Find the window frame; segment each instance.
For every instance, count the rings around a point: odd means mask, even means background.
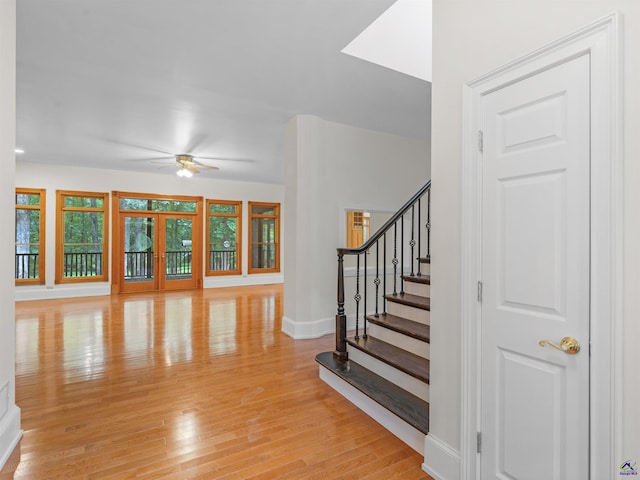
[[[207,199],[206,204],[205,230],[206,240],[205,275],[209,276],[242,275],[242,205],[242,201],[225,200]],[[210,217],[236,218],[236,270],[211,270],[210,267],[209,257],[211,249],[209,227],[210,229]],[[232,205],[236,207],[236,213],[232,214],[228,213],[221,213],[217,212],[211,213],[210,208],[211,205]]]
[[[45,219],[46,213],[46,189],[28,188],[16,187],[15,192],[15,196],[24,194],[29,195],[39,195],[40,200],[38,206],[30,205],[19,205],[16,200],[15,208],[23,210],[39,210],[39,228],[38,257],[38,278],[33,278],[21,279],[15,278],[15,285],[36,284],[45,284],[46,280],[46,273],[45,269],[46,261],[46,223]],[[15,242],[15,233],[14,231],[14,244]],[[14,255],[16,254],[14,246]]]
[[[280,247],[281,243],[280,236],[280,222],[281,204],[278,202],[255,202],[249,201],[248,206],[248,274],[280,273]],[[273,218],[275,221],[274,249],[275,257],[275,268],[266,268],[254,267],[252,264],[252,247],[254,243],[252,240],[253,218]],[[272,208],[277,212],[273,215],[253,214],[253,207],[267,207]]]
[[[56,190],[56,261],[55,284],[75,283],[98,282],[104,282],[109,281],[109,192],[95,192],[64,190]],[[102,250],[102,275],[96,276],[64,277],[64,213],[68,211],[93,212],[99,212],[103,214]],[[102,199],[103,203],[102,208],[80,207],[69,207],[65,206],[65,197],[80,197]]]

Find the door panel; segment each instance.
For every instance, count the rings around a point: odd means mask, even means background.
[[[129,292],[154,290],[158,288],[157,265],[158,261],[157,240],[157,216],[145,214],[127,214],[121,216],[122,222],[121,228],[122,236],[121,259],[122,263],[121,267],[123,276],[122,283],[122,292]]]
[[[160,283],[162,289],[171,289],[171,290],[196,287],[192,270],[192,261],[193,217],[183,217],[164,215],[160,215],[161,246],[162,244],[161,262],[163,265],[163,275]]]
[[[484,134],[484,149],[482,161],[483,200],[482,211],[482,269],[481,428],[482,434],[481,479],[583,480],[588,478],[589,412],[589,240],[590,228],[589,57],[584,55],[491,93],[482,99],[482,126]],[[574,355],[539,345],[539,340],[548,339],[558,344],[564,336],[575,337],[582,345],[582,350]]]

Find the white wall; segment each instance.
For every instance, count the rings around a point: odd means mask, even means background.
[[[55,285],[55,245],[56,189],[104,192],[119,191],[164,194],[202,196],[206,199],[243,200],[242,249],[242,263],[243,275],[204,277],[203,287],[281,283],[283,279],[282,268],[279,274],[259,274],[247,275],[248,255],[248,210],[247,201],[280,202],[284,211],[284,189],[283,185],[260,183],[219,180],[201,177],[181,178],[171,174],[129,172],[101,169],[56,166],[18,161],[16,168],[16,186],[28,188],[46,188],[46,285],[20,285],[15,287],[17,300],[27,300],[41,298],[56,298],[72,296],[106,295],[110,293],[110,282]],[[285,222],[281,220],[281,233],[285,228]]]
[[[623,456],[640,461],[640,411],[637,406],[640,395],[640,350],[636,347],[640,334],[640,296],[637,291],[640,284],[640,226],[636,206],[640,204],[640,135],[636,134],[640,126],[640,59],[636,46],[640,44],[640,3],[636,0],[525,0],[514,2],[499,0],[434,0],[434,14],[432,110],[432,175],[433,183],[432,276],[437,279],[432,286],[431,412],[430,419],[430,433],[457,452],[460,447],[460,350],[460,257],[462,84],[555,40],[616,10],[622,12],[624,28],[625,166],[624,299],[624,369]]]
[[[4,252],[0,256],[0,412],[0,470],[21,437],[20,422],[20,412],[15,403],[15,309],[13,289],[14,214],[13,208],[2,208],[0,212],[0,249]],[[16,9],[15,0],[1,0],[0,5],[0,106],[0,167],[2,171],[0,175],[0,202],[5,205],[14,205],[15,153],[15,78],[16,72],[15,41],[16,27],[15,21]]]
[[[357,128],[326,121],[318,117],[307,115],[293,117],[287,124],[285,135],[285,199],[289,208],[286,219],[288,228],[285,232],[287,251],[285,260],[285,299],[283,331],[295,338],[314,337],[334,331],[336,310],[337,248],[345,245],[344,230],[345,209],[389,211],[395,212],[429,179],[429,144],[425,141]]]

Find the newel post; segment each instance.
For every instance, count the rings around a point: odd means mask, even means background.
[[[346,360],[348,356],[346,345],[346,339],[347,331],[346,318],[344,306],[345,301],[344,278],[344,257],[343,253],[339,251],[338,254],[338,271],[337,294],[337,300],[336,329],[336,349],[334,352],[334,356],[342,360]]]

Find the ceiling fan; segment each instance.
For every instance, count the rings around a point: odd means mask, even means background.
[[[175,154],[175,160],[178,166],[177,175],[182,177],[186,177],[188,178],[200,172],[200,170],[218,170],[218,167],[206,165],[200,162],[196,161],[192,155],[188,154]]]
[[[131,147],[142,150],[154,152],[163,155],[150,158],[138,158],[129,160],[135,162],[148,162],[162,165],[158,168],[166,168],[177,167],[177,175],[184,177],[191,177],[203,170],[219,170],[219,167],[204,163],[198,160],[210,160],[218,164],[222,162],[237,163],[254,163],[255,159],[239,158],[213,157],[197,155],[190,153],[199,148],[206,139],[206,135],[198,135],[193,138],[183,151],[185,153],[175,153],[145,145],[135,143],[131,143],[112,138],[103,138],[103,140],[120,146]]]

